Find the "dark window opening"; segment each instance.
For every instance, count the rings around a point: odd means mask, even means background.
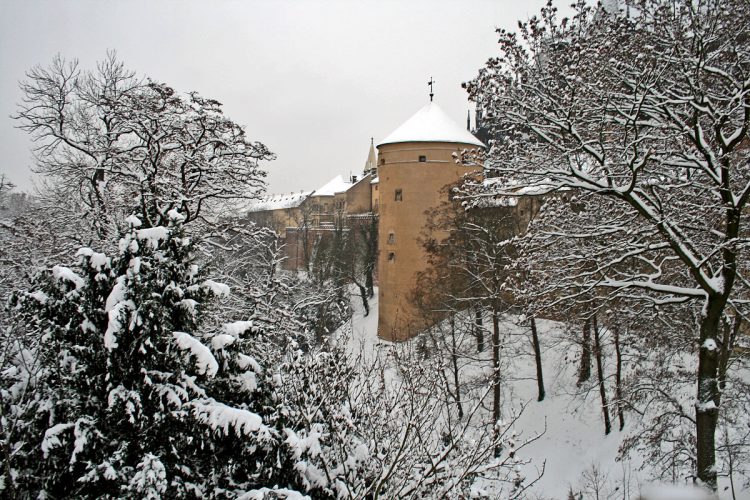
[[[396,189],[395,192],[395,201],[402,201],[403,196],[402,195],[402,189]]]
[[[395,235],[392,231],[388,236],[388,244],[394,244],[395,242]]]
[[[419,162],[425,162],[427,161],[426,156],[419,156]]]
[[[388,257],[388,261],[390,262],[394,262],[395,260],[395,252],[389,252]]]

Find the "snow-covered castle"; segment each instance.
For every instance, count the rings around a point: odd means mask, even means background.
[[[411,300],[418,274],[428,268],[427,257],[420,240],[427,221],[427,212],[440,206],[447,196],[446,188],[467,174],[482,171],[482,164],[455,161],[463,150],[485,150],[485,144],[469,131],[469,123],[465,129],[451,118],[432,100],[376,145],[371,141],[369,153],[361,176],[353,176],[348,179],[338,176],[316,190],[283,195],[272,195],[253,203],[248,209],[249,216],[274,228],[286,244],[286,267],[290,269],[304,269],[310,256],[310,245],[327,232],[341,226],[352,227],[359,224],[377,222],[377,279],[379,287],[378,333],[381,338],[399,341],[409,339],[427,326]]]

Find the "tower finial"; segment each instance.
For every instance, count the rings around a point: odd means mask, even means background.
[[[428,81],[428,85],[430,86],[430,95],[429,93],[430,98],[430,102],[434,101],[433,100],[434,93],[433,90],[433,85],[435,82],[433,78],[431,76],[429,83]]]

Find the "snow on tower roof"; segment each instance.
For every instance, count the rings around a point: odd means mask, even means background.
[[[409,142],[448,142],[468,144],[483,147],[487,147],[468,131],[454,121],[434,102],[430,102],[411,117],[382,141],[378,145]]]
[[[346,191],[354,184],[345,180],[342,175],[338,175],[320,188],[313,192],[312,196],[333,196],[337,193]]]

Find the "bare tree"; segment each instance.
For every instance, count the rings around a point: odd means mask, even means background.
[[[600,216],[599,224],[559,230],[569,238],[596,236],[605,244],[590,248],[597,265],[567,277],[580,288],[598,287],[655,303],[701,301],[703,305],[694,339],[698,349],[695,411],[696,477],[716,489],[716,430],[722,398],[718,380],[721,323],[725,314],[742,315],[747,299],[747,281],[742,271],[747,247],[745,213],[750,193],[747,141],[750,129],[750,41],[744,28],[750,21],[750,5],[740,0],[671,1],[647,0],[632,3],[631,17],[622,12],[609,15],[578,1],[572,18],[559,20],[551,3],[538,16],[521,25],[518,34],[499,30],[501,56],[490,61],[468,88],[504,140],[495,142],[489,155],[492,167],[500,176],[492,186],[494,193],[518,185],[553,191],[572,189],[591,196]]]
[[[601,341],[601,334],[597,320],[597,316],[595,313],[592,318],[592,322],[594,341],[594,353],[596,361],[597,371],[597,379],[599,390],[603,415],[606,436],[611,432],[611,424],[609,406],[607,400],[603,362],[602,346]]]
[[[537,401],[543,401],[545,397],[545,393],[542,361],[541,348],[535,318],[531,316],[530,325],[532,337],[532,345],[534,350],[536,370],[538,391],[538,396]]]
[[[262,143],[249,141],[241,127],[224,116],[217,101],[201,97],[194,92],[182,97],[165,84],[138,77],[110,52],[94,71],[80,69],[76,61],[69,62],[57,55],[49,67],[34,67],[20,85],[24,98],[15,116],[20,128],[28,132],[35,142],[36,171],[50,180],[59,198],[80,201],[86,218],[100,236],[107,236],[127,214],[136,213],[148,227],[167,223],[166,213],[173,208],[180,210],[189,222],[206,216],[222,200],[255,197],[263,188],[264,171],[259,168],[259,162],[274,158]]]
[[[370,358],[362,355],[348,361],[335,355],[336,347],[318,357],[309,357],[290,370],[282,391],[297,411],[290,415],[294,427],[308,428],[321,421],[330,422],[331,437],[324,439],[322,453],[301,457],[314,465],[324,478],[347,477],[346,484],[339,485],[337,498],[460,498],[468,496],[473,487],[504,498],[521,498],[542,474],[525,478],[519,473],[520,467],[529,461],[520,458],[522,448],[537,439],[537,435],[517,440],[513,434],[513,425],[519,415],[514,415],[503,422],[495,422],[485,413],[483,401],[491,397],[488,386],[475,390],[462,418],[458,417],[455,405],[445,403],[453,398],[445,390],[440,357],[419,357],[404,344],[387,352],[383,351]],[[337,380],[336,386],[324,391],[311,391],[325,381]],[[332,371],[346,376],[327,376]]]

